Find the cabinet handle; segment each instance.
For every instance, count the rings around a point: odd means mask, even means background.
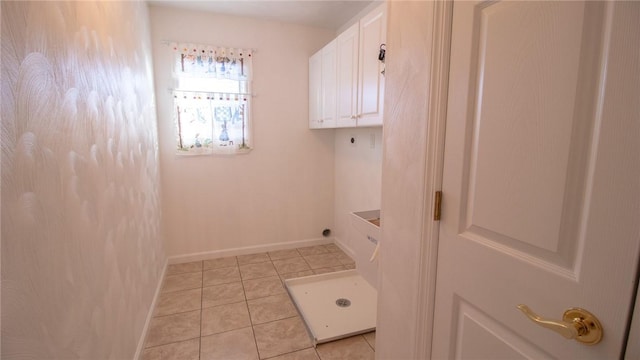
[[[353,119],[357,119],[357,115],[351,115],[351,117],[349,118]]]

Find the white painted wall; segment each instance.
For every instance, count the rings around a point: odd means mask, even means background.
[[[2,12],[2,359],[130,359],[134,357],[166,259],[160,231],[160,203],[156,123],[150,52],[147,9],[143,2],[1,2]]]
[[[224,15],[152,6],[150,10],[152,41],[157,95],[163,206],[163,224],[166,237],[166,247],[169,255],[181,255],[320,238],[323,228],[333,228],[334,131],[309,131],[308,126],[308,58],[335,35],[329,30]],[[245,155],[184,157],[176,157],[172,100],[168,90],[171,86],[171,48],[162,44],[161,40],[170,40],[255,49],[253,90],[256,95],[253,99],[253,151]]]
[[[335,239],[346,251],[354,251],[354,242],[356,238],[353,233],[354,229],[351,224],[351,212],[380,209],[382,168],[382,127],[356,128],[336,129],[335,134],[335,157],[334,232]],[[351,144],[350,139],[355,137],[355,143]]]

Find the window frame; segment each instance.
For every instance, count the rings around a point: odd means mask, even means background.
[[[246,154],[253,150],[252,98],[251,91],[253,66],[252,65],[252,50],[217,47],[206,45],[172,43],[173,48],[172,75],[176,88],[172,90],[173,112],[176,156],[210,155],[225,155]],[[185,114],[190,123],[199,122],[187,131],[189,138],[185,134]],[[205,134],[202,138],[198,137],[204,130]]]

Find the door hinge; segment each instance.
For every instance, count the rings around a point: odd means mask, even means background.
[[[435,193],[434,206],[434,221],[438,221],[441,219],[441,215],[442,195],[442,191],[436,191]]]

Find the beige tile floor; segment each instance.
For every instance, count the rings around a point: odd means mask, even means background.
[[[143,356],[144,360],[164,360],[263,359],[286,360],[374,359],[375,332],[356,336],[320,345],[314,349],[301,320],[283,285],[284,279],[355,268],[355,262],[334,244],[308,247],[169,265],[147,336]]]

